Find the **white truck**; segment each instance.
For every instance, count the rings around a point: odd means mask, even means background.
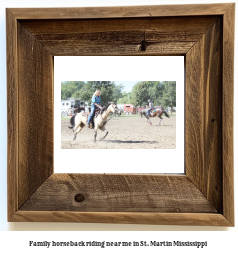
[[[67,100],[61,100],[61,116],[66,116],[73,115],[82,111],[83,110],[85,110],[85,103],[83,101],[76,99],[69,99]]]

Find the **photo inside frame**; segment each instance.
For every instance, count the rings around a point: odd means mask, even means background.
[[[184,83],[184,56],[78,56],[80,57],[54,57],[54,173],[123,173],[184,174]],[[93,96],[96,90],[100,90],[100,106],[104,107],[107,119],[103,118],[106,130],[102,131],[98,129],[95,143],[95,129],[90,129],[85,125],[87,118],[86,113],[91,111]],[[84,128],[73,131],[79,125]],[[153,102],[153,109],[147,114]],[[103,141],[98,141],[106,135]],[[100,122],[98,117],[95,121]],[[74,135],[77,131],[76,140]]]

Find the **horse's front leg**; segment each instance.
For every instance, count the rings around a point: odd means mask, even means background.
[[[99,129],[101,130],[106,133],[105,134],[101,139],[100,137],[99,141],[102,141],[108,134],[108,132],[105,127],[103,127]]]
[[[96,143],[97,131],[99,129],[95,128],[94,131],[94,143]]]

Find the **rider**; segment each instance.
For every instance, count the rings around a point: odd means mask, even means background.
[[[147,113],[148,118],[151,111],[153,108],[153,104],[151,100],[150,99],[148,100],[149,104],[149,108],[147,112]]]
[[[90,128],[90,122],[92,119],[94,115],[95,111],[95,109],[99,109],[98,108],[102,109],[101,105],[100,107],[101,99],[100,94],[101,94],[100,90],[96,90],[92,97],[91,108],[91,113],[89,117],[88,116],[87,127]]]

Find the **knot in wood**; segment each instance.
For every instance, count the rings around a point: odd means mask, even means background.
[[[79,194],[75,195],[74,199],[76,202],[80,202],[84,201],[85,198],[83,194]]]
[[[146,51],[147,45],[146,41],[144,40],[142,40],[141,43],[140,47],[140,51]]]

